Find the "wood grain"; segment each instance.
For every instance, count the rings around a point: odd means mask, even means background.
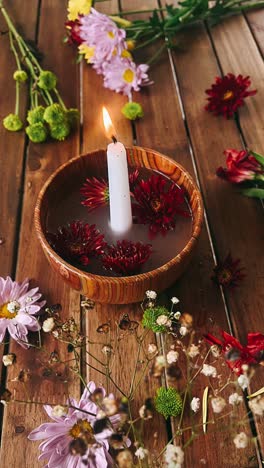
[[[23,212],[19,241],[19,252],[17,270],[17,279],[21,280],[27,277],[32,278],[32,284],[39,285],[41,291],[49,304],[60,302],[63,308],[63,315],[65,319],[72,316],[78,321],[80,316],[79,296],[63,284],[50,270],[47,262],[42,253],[32,226],[34,207],[39,190],[49,175],[64,161],[77,154],[79,137],[77,132],[63,143],[49,143],[41,145],[29,145],[26,164],[26,175],[24,187]],[[74,376],[57,375],[57,369],[47,364],[47,358],[40,352],[32,350],[24,350],[12,342],[11,349],[17,356],[17,364],[11,368],[8,374],[8,386],[17,399],[29,399],[35,401],[64,403],[69,394],[78,398],[80,394],[80,386],[78,380]],[[51,68],[58,75],[62,94],[66,99],[66,104],[73,107],[78,105],[78,71],[74,61],[73,51],[63,45],[62,40],[64,33],[64,21],[67,2],[63,1],[55,4],[52,0],[46,0],[42,3],[40,19],[39,48],[48,55],[43,64],[46,68]],[[14,465],[14,446],[17,454],[16,463],[23,460],[23,465],[33,467],[40,466],[37,460],[38,452],[38,444],[27,440],[28,433],[47,418],[41,406],[32,404],[24,406],[10,404],[5,411],[2,447],[2,464],[3,468]],[[58,347],[56,341],[44,337],[44,344],[48,352],[58,351],[61,360],[65,360],[69,356],[65,347]],[[32,375],[30,380],[25,389],[21,383],[11,382],[18,374],[21,369],[29,370]],[[23,432],[16,431],[17,426],[23,426]]]

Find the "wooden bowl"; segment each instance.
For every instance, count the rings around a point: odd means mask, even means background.
[[[160,267],[148,272],[129,277],[112,277],[96,275],[82,271],[63,260],[51,247],[46,239],[47,221],[49,210],[59,193],[81,174],[98,177],[106,174],[107,167],[106,150],[97,150],[91,153],[82,155],[70,160],[55,171],[53,175],[47,181],[39,194],[35,210],[35,225],[37,234],[45,254],[52,268],[73,288],[95,301],[103,303],[124,304],[139,302],[144,298],[146,290],[153,290],[157,292],[161,292],[175,282],[185,270],[191,258],[199,236],[203,220],[203,205],[201,195],[191,176],[182,166],[170,158],[152,150],[139,147],[127,148],[128,165],[132,168],[148,168],[164,174],[185,190],[192,213],[193,220],[192,225],[192,232],[190,238],[185,246],[179,254]]]

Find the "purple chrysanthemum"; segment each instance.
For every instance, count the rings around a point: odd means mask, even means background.
[[[118,414],[109,417],[110,424],[104,428],[101,432],[97,432],[96,428],[97,416],[100,410],[100,405],[97,405],[95,395],[101,393],[103,399],[106,391],[102,388],[96,388],[95,382],[89,382],[78,404],[74,399],[69,399],[68,403],[69,407],[67,412],[61,416],[57,415],[51,406],[45,405],[44,408],[48,415],[54,422],[44,423],[34,430],[28,435],[29,439],[34,441],[44,439],[39,448],[42,452],[38,459],[47,461],[46,468],[79,468],[86,466],[89,468],[106,468],[111,465],[112,459],[108,452],[109,445],[107,440],[111,435],[121,419]],[[82,442],[85,442],[86,450],[72,450],[73,445],[82,449]],[[110,394],[108,398],[114,398]],[[80,409],[70,408],[73,406]]]
[[[104,81],[104,86],[108,88],[117,92],[120,92],[129,97],[133,96],[132,95],[132,91],[139,91],[141,86],[150,84],[150,82],[147,73],[149,66],[145,64],[136,65],[133,61],[127,58],[123,58],[119,56],[114,56],[111,62],[107,62],[103,65]]]
[[[19,343],[22,347],[27,348],[28,339],[27,338],[28,331],[38,331],[40,328],[39,322],[35,316],[40,312],[41,308],[45,305],[45,301],[39,301],[41,297],[41,294],[38,287],[29,290],[29,282],[27,279],[20,283],[13,281],[9,276],[5,279],[0,277],[0,343],[4,340],[6,329],[10,333],[11,337]]]

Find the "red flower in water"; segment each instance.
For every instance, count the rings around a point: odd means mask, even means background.
[[[108,246],[107,250],[102,260],[104,265],[105,269],[109,270],[121,275],[126,276],[134,275],[139,273],[142,266],[149,258],[152,252],[152,246],[149,244],[143,244],[140,242],[134,243],[130,241],[126,240],[117,241],[117,245]]]
[[[90,262],[90,258],[104,253],[104,249],[107,244],[104,240],[104,235],[97,230],[95,225],[90,225],[81,221],[75,221],[65,226],[59,226],[56,233],[47,233],[47,237],[48,241],[54,250],[62,257],[69,261],[77,262],[85,266]]]
[[[173,183],[168,183],[166,179],[159,175],[152,175],[147,181],[141,180],[138,184],[134,191],[134,198],[137,203],[133,205],[133,213],[136,217],[136,221],[141,224],[149,224],[149,234],[152,239],[160,231],[164,236],[167,231],[175,228],[175,218],[177,214],[185,216],[191,216],[182,206],[184,202],[184,193],[182,189],[178,187]]]
[[[214,336],[210,334],[205,334],[205,339],[212,345],[216,345],[220,347],[225,358],[227,364],[231,370],[235,372],[239,375],[243,373],[242,366],[245,364],[249,365],[252,364],[257,364],[258,360],[250,354],[248,347],[244,347],[238,340],[224,331],[221,332],[223,339],[221,340]],[[252,334],[248,334],[248,336]]]
[[[80,36],[80,23],[79,19],[74,20],[76,21],[67,21],[65,24],[65,25],[67,32],[67,42],[70,44],[75,44],[79,45],[83,43],[83,41]]]
[[[108,182],[103,178],[99,178],[93,177],[91,178],[87,178],[86,181],[80,190],[81,194],[86,198],[81,203],[88,208],[88,211],[91,211],[98,207],[106,205],[109,201],[109,189]],[[139,175],[139,171],[137,169],[130,174],[129,175],[129,179],[131,194],[132,195],[138,180]]]
[[[238,286],[238,283],[246,276],[243,272],[244,268],[239,268],[240,259],[233,260],[231,254],[229,253],[223,262],[218,265],[213,269],[214,273],[211,279],[217,284],[227,287],[233,288]]]
[[[230,182],[235,183],[240,183],[247,180],[251,180],[255,178],[259,174],[264,174],[264,170],[260,163],[256,159],[255,157],[245,150],[239,151],[232,149],[228,149],[224,151],[226,158],[226,162],[227,168],[219,167],[216,172],[218,176]]]
[[[250,76],[244,77],[241,74],[236,77],[233,73],[229,73],[222,78],[216,76],[215,83],[205,92],[210,96],[206,99],[210,102],[204,108],[215,115],[219,115],[221,114],[227,118],[232,117],[239,107],[244,104],[244,99],[249,96],[255,95],[257,91],[253,90],[249,91],[248,88],[251,84]]]

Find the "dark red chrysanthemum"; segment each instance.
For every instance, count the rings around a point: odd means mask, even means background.
[[[185,216],[191,216],[182,206],[184,202],[184,193],[182,189],[178,187],[173,183],[168,183],[166,179],[159,175],[152,175],[147,181],[141,180],[138,184],[134,191],[134,197],[136,202],[133,206],[133,213],[136,218],[136,222],[143,224],[149,224],[149,234],[152,239],[159,231],[164,235],[167,231],[175,228],[175,218],[177,214]]]
[[[220,77],[216,77],[215,82],[211,87],[205,91],[209,96],[207,99],[209,101],[205,108],[207,110],[215,115],[222,115],[227,118],[231,118],[240,106],[244,105],[244,99],[249,96],[255,95],[258,90],[253,90],[249,91],[248,89],[251,84],[250,76],[244,77],[241,74],[236,77],[233,73],[229,73],[222,78]]]
[[[260,363],[263,363],[264,359],[264,335],[258,332],[254,333],[248,333],[247,338],[247,349],[250,355]]]
[[[226,287],[233,288],[237,287],[239,283],[245,276],[243,272],[244,268],[239,268],[238,266],[240,263],[240,259],[233,260],[231,254],[229,253],[223,262],[218,265],[213,269],[214,273],[211,278],[215,283]]]
[[[95,177],[91,178],[87,178],[86,181],[80,190],[80,193],[86,198],[81,203],[88,208],[88,211],[91,211],[98,207],[106,205],[109,201],[109,188],[107,179],[101,178],[99,179]],[[139,175],[139,171],[137,169],[130,174],[129,175],[129,179],[131,194],[133,197],[133,192],[136,186],[138,179]]]
[[[104,240],[104,235],[99,232],[94,224],[90,225],[81,221],[75,221],[65,226],[59,226],[56,233],[47,233],[47,237],[48,241],[54,250],[61,256],[67,260],[77,262],[85,266],[89,263],[91,257],[103,254],[106,244]]]
[[[246,150],[238,151],[234,149],[228,149],[224,151],[226,158],[226,168],[220,167],[217,169],[216,174],[220,177],[232,183],[239,183],[256,178],[257,175],[264,175],[264,169],[254,156],[247,151]]]
[[[152,252],[152,246],[149,244],[144,244],[140,242],[134,243],[130,241],[126,240],[118,241],[116,245],[108,246],[107,250],[104,255],[102,259],[105,269],[109,270],[121,275],[126,276],[134,275],[139,273],[142,266],[149,258]]]
[[[222,340],[210,334],[206,334],[205,338],[210,344],[219,346],[221,350],[224,355],[226,362],[230,369],[235,372],[239,375],[243,373],[242,366],[245,364],[249,365],[253,364],[257,364],[259,362],[250,351],[248,346],[244,346],[234,337],[230,335],[224,331],[222,331]],[[263,348],[264,337],[262,334],[262,352]],[[249,337],[254,334],[248,334],[248,340],[249,342]]]
[[[70,44],[75,44],[79,45],[83,43],[83,41],[80,36],[80,23],[79,19],[74,20],[76,21],[67,21],[65,24],[65,25],[67,32],[67,42]]]

